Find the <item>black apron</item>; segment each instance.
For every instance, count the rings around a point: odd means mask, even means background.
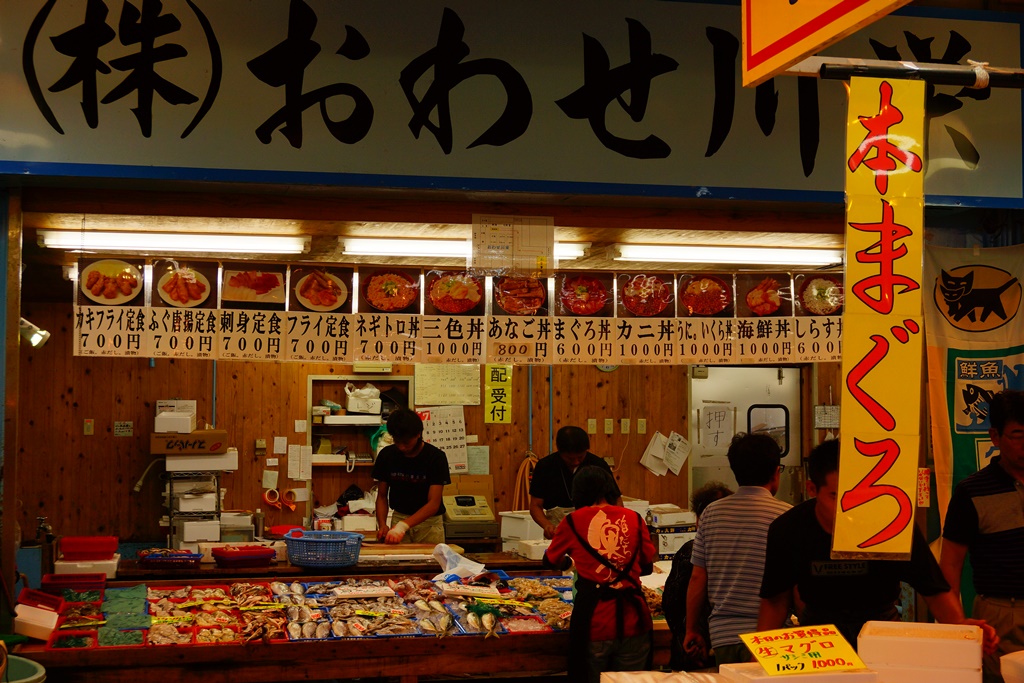
[[[647,607],[640,583],[629,574],[638,558],[642,541],[637,546],[633,554],[621,570],[613,565],[586,541],[576,529],[573,518],[570,514],[564,519],[582,547],[600,564],[613,572],[613,577],[609,582],[601,584],[578,576],[575,583],[576,592],[571,620],[568,665],[568,678],[571,683],[586,683],[584,662],[589,658],[589,648],[592,620],[597,604],[602,601],[614,600],[616,604],[616,639],[624,638],[625,609],[634,609],[642,624]],[[653,661],[653,631],[647,631],[651,641],[646,668],[651,669]],[[628,588],[614,588],[610,587],[621,581],[631,584]],[[637,514],[640,524],[644,524],[643,519]]]

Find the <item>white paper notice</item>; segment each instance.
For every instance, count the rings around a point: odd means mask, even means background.
[[[451,473],[464,474],[468,473],[468,455],[466,441],[464,411],[462,406],[441,406],[426,408],[417,408],[417,412],[423,420],[424,425],[423,440],[445,451]]]
[[[473,475],[485,475],[489,474],[489,446],[467,446],[468,468],[468,474]]]
[[[687,439],[674,431],[670,433],[665,449],[664,459],[669,469],[675,476],[679,474],[690,452],[691,448]]]
[[[267,489],[273,489],[278,487],[279,474],[277,470],[264,470],[262,478],[262,488]]]
[[[265,465],[269,467],[274,467],[279,465],[279,459],[275,457],[273,458],[266,458]]]
[[[281,436],[275,436],[274,439],[274,448],[273,453],[278,454],[284,454],[289,452],[288,450],[287,437]]]
[[[300,446],[300,468],[299,479],[306,480],[312,480],[312,446]]]
[[[294,423],[295,424],[294,431],[297,433],[305,433],[307,430],[307,421],[303,419],[301,420],[295,420]]]
[[[665,451],[668,440],[667,436],[655,431],[639,463],[658,476],[664,476],[669,470],[665,460]]]
[[[295,480],[299,480],[301,468],[299,445],[296,444],[288,446],[287,451],[288,458],[287,469],[287,475],[289,479]]]
[[[444,364],[418,363],[414,366],[415,392],[415,405],[481,405],[481,366],[477,364]]]
[[[718,403],[702,406],[699,428],[700,443],[706,453],[710,455],[725,454],[734,435],[734,419],[735,407],[730,403]]]

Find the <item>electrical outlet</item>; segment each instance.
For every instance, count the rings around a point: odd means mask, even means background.
[[[83,435],[94,435],[94,419],[85,419],[83,425]]]
[[[614,419],[610,418],[606,418],[604,421],[604,433],[607,435],[614,435]]]
[[[597,433],[597,420],[594,418],[587,418],[587,433],[592,435]]]
[[[620,421],[620,434],[630,434],[630,418],[622,418]]]
[[[637,429],[637,433],[642,435],[647,433],[647,420],[644,418],[639,418],[636,425]]]

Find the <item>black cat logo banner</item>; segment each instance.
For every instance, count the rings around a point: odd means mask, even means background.
[[[1024,327],[1021,314],[1022,286],[1019,275],[1024,272],[1024,246],[983,249],[928,247],[925,251],[924,287],[929,293],[924,299],[930,428],[936,478],[936,496],[942,521],[953,487],[962,479],[986,465],[996,452],[988,436],[988,404],[994,394],[1005,389],[1024,390]]]

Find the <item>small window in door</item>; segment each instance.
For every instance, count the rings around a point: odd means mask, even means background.
[[[775,404],[753,404],[747,411],[747,433],[756,434],[766,434],[775,439],[782,451],[782,458],[790,452],[790,421],[789,410],[785,405]]]

